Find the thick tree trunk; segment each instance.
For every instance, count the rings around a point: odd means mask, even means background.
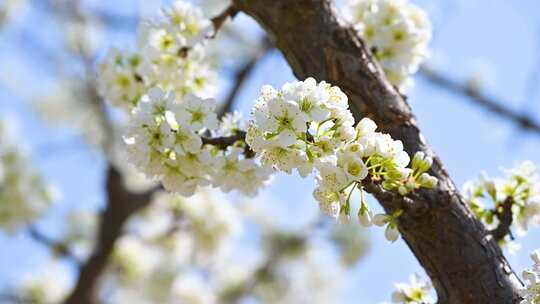
[[[419,191],[407,199],[385,191],[376,184],[365,185],[389,213],[399,207],[405,210],[399,221],[399,228],[405,240],[431,278],[436,289],[440,303],[519,303],[518,289],[521,285],[496,243],[467,207],[441,163],[424,139],[418,128],[414,117],[406,101],[385,78],[383,74],[356,33],[340,19],[331,1],[325,0],[234,0],[236,7],[256,19],[267,32],[276,47],[280,49],[298,78],[303,79],[311,76],[319,80],[325,80],[342,88],[349,97],[352,110],[356,117],[369,116],[379,125],[380,129],[403,141],[407,151],[412,154],[419,150],[434,157],[434,164],[431,173],[439,179],[439,184],[435,189]]]

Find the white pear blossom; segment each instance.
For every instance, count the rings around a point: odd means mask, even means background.
[[[191,223],[192,232],[197,250],[205,252],[209,255],[215,254],[224,249],[223,246],[224,241],[240,232],[241,230],[239,215],[235,208],[225,198],[214,191],[208,191],[199,193],[185,201],[181,201],[178,207],[185,213]]]
[[[385,237],[388,241],[393,242],[397,241],[400,235],[396,225],[390,224],[386,226],[385,233]]]
[[[410,75],[416,72],[419,66],[429,55],[428,45],[432,35],[432,27],[426,14],[423,10],[406,0],[348,0],[343,10],[347,18],[356,28],[382,67],[387,77],[391,83],[403,90],[412,85]]]
[[[113,105],[127,109],[132,108],[138,101],[142,95],[146,92],[147,88],[142,77],[141,69],[142,58],[137,54],[123,53],[113,48],[101,63],[99,69],[99,74],[97,78],[97,82],[99,93]]]
[[[228,192],[233,189],[237,189],[241,192],[250,196],[254,196],[261,187],[268,181],[271,171],[267,168],[260,168],[254,159],[250,158],[246,158],[242,156],[244,152],[244,148],[231,146],[218,157],[215,164],[215,174],[213,179],[213,183],[221,188],[223,191]]]
[[[173,303],[178,301],[179,297],[188,302],[190,291],[192,286],[181,278],[191,277],[192,271],[197,272],[203,269],[208,273],[209,285],[214,275],[213,264],[221,263],[237,235],[242,232],[241,218],[237,210],[220,192],[212,190],[203,190],[191,197],[187,198],[165,192],[158,192],[149,206],[129,220],[125,233],[116,245],[111,263],[101,283],[105,298],[107,289],[112,291],[118,304],[123,299],[137,298],[138,303]],[[212,290],[219,290],[220,286],[213,286]],[[179,284],[180,280],[186,284]]]
[[[17,292],[21,297],[30,302],[39,304],[60,303],[67,296],[70,291],[71,285],[68,269],[63,265],[56,262],[49,262],[38,269],[27,274],[23,277],[18,289]]]
[[[237,111],[233,111],[225,114],[221,119],[219,126],[215,133],[218,136],[231,136],[235,134],[239,131],[246,130],[246,125],[241,113]]]
[[[202,129],[215,130],[218,126],[218,121],[215,112],[215,104],[214,100],[210,99],[201,100],[197,97],[191,94],[185,95],[181,106],[177,106],[173,111],[175,115],[179,120],[184,122],[194,131],[199,131]]]
[[[383,214],[376,214],[373,218],[373,224],[381,227],[386,225],[385,234],[385,238],[391,242],[395,242],[399,238],[400,234],[397,228],[397,219],[401,214],[403,210],[396,210],[393,214],[389,215]]]
[[[119,267],[119,271],[122,275],[122,279],[128,281],[134,281],[143,278],[148,278],[155,269],[157,268],[160,261],[160,254],[159,249],[154,247],[137,237],[130,235],[126,235],[117,241],[112,257],[113,257],[112,267]]]
[[[365,209],[361,207],[358,213],[358,219],[359,221],[362,226],[367,227],[371,226],[373,223],[373,214],[371,210],[366,208]]]
[[[61,238],[61,243],[69,246],[71,254],[72,253],[81,260],[85,260],[91,253],[94,247],[95,237],[95,232],[98,226],[98,214],[95,212],[87,210],[78,209],[68,214],[67,221],[67,228],[63,230],[66,231]]]
[[[426,172],[431,168],[432,159],[421,152],[416,154],[409,169],[410,156],[405,152],[402,141],[392,139],[390,135],[376,132],[377,125],[369,118],[363,118],[354,128],[354,119],[348,108],[347,96],[338,88],[323,81],[318,83],[312,77],[302,81],[287,83],[279,90],[264,85],[252,111],[253,118],[247,129],[246,143],[260,157],[262,165],[291,174],[295,168],[303,178],[316,170],[317,186],[313,194],[319,205],[321,210],[335,218],[350,219],[350,197],[357,187],[363,195],[362,182],[369,176],[374,182],[381,182],[384,188],[405,195],[420,188],[433,188],[437,183],[437,179]],[[363,198],[357,219],[367,227],[372,221],[372,214]],[[389,240],[394,241],[399,237],[396,223],[393,219],[387,227],[386,235]]]
[[[205,16],[202,9],[187,2],[183,1],[175,1],[171,6],[163,9],[162,10],[165,20],[163,26],[168,32],[173,34],[176,39],[180,41],[182,45],[188,46],[192,46],[198,43],[209,35],[213,29],[211,21],[207,18]]]
[[[317,157],[334,153],[334,150],[345,143],[346,138],[354,136],[352,114],[347,110],[348,106],[345,95],[337,87],[333,87],[325,82],[317,83],[312,77],[302,81],[285,84],[280,91],[268,86],[264,86],[253,110],[253,120],[248,128],[248,132],[246,140],[252,149],[260,155],[263,163],[276,169],[290,173],[296,168],[303,177],[311,172]]]
[[[143,20],[140,25],[137,43],[137,50],[131,53],[114,50],[110,51],[100,66],[100,71],[97,80],[100,94],[113,105],[121,107],[128,110],[134,107],[142,96],[151,88],[156,86],[168,91],[174,91],[179,97],[189,93],[204,97],[209,97],[213,95],[217,81],[217,76],[206,55],[205,44],[206,39],[212,31],[211,21],[204,16],[201,9],[187,2],[181,1],[175,1],[170,8],[163,9],[160,17],[152,20]]]
[[[158,179],[167,190],[187,196],[193,195],[200,186],[212,185],[221,188],[226,191],[236,189],[247,195],[253,195],[266,184],[270,176],[270,170],[263,168],[252,158],[246,156],[245,144],[240,138],[231,145],[228,149],[210,144],[205,144],[203,138],[209,134],[215,134],[218,127],[218,123],[214,109],[214,100],[204,99],[189,94],[177,99],[173,92],[165,92],[158,88],[153,88],[141,100],[133,110],[125,137],[125,142],[128,148],[128,160],[148,177]]]
[[[526,285],[521,291],[522,300],[519,304],[536,304],[540,303],[540,249],[534,250],[531,255],[531,259],[533,260],[533,266],[530,268],[525,270],[522,275]]]
[[[175,279],[173,286],[173,291],[174,296],[180,303],[191,304],[212,304],[217,303],[216,296],[213,291],[211,286],[206,282],[199,276],[192,274],[182,274]]]
[[[331,239],[338,247],[342,264],[347,267],[352,267],[366,254],[369,248],[369,243],[362,229],[359,229],[358,224],[352,222],[345,225],[341,224],[336,224],[332,227],[331,234]]]
[[[8,125],[7,121],[0,120],[0,229],[10,233],[14,233],[20,228],[28,224],[33,220],[44,214],[52,202],[54,195],[54,189],[44,181],[34,168],[28,151],[15,142],[13,131],[8,129]]]
[[[504,170],[505,175],[500,177],[492,178],[483,173],[478,180],[465,183],[463,190],[463,194],[472,210],[475,214],[489,229],[493,229],[497,227],[499,223],[499,217],[504,210],[504,206],[509,203],[511,205],[512,219],[512,228],[516,230],[519,234],[525,234],[531,224],[536,225],[540,224],[540,176],[537,168],[531,161],[524,161],[511,170]],[[507,241],[501,240],[501,244],[509,244]]]
[[[429,294],[432,288],[432,284],[428,281],[424,281],[418,274],[412,274],[408,283],[399,283],[395,284],[396,290],[392,295],[392,303],[413,304],[424,304],[435,303],[434,299]]]

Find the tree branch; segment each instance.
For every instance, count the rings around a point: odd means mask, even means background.
[[[425,66],[420,69],[420,75],[432,83],[455,94],[465,97],[471,102],[502,118],[507,119],[523,130],[530,131],[537,135],[540,135],[540,122],[536,121],[533,117],[525,113],[520,113],[504,106],[504,102],[489,97],[473,87],[466,84],[462,84],[436,71]]]
[[[404,239],[432,280],[438,294],[439,303],[518,303],[520,296],[518,290],[521,286],[519,280],[508,264],[497,243],[487,236],[487,231],[479,220],[474,217],[438,158],[426,142],[417,125],[415,117],[406,101],[387,80],[356,31],[339,18],[332,0],[305,0],[299,1],[277,0],[234,0],[235,5],[242,11],[256,19],[267,32],[274,45],[281,50],[297,78],[302,79],[309,77],[327,81],[340,87],[348,95],[351,110],[356,119],[367,116],[373,119],[382,131],[403,142],[406,151],[411,154],[421,150],[434,159],[430,173],[440,181],[435,188],[419,190],[403,202],[410,199],[414,206],[425,206],[425,211],[419,212],[414,208],[404,211],[399,220],[398,227]],[[373,194],[389,214],[400,199],[398,194],[379,191],[375,187]]]
[[[228,290],[220,296],[220,300],[226,303],[238,303],[243,297],[251,295],[257,289],[258,285],[262,283],[276,275],[276,269],[288,254],[299,249],[304,250],[310,237],[315,229],[319,227],[317,222],[307,227],[307,231],[296,234],[294,233],[287,235],[277,232],[274,236],[276,241],[268,248],[265,258],[245,281],[240,284],[235,288]]]
[[[79,264],[81,263],[74,253],[72,253],[68,245],[64,243],[56,241],[47,236],[40,231],[34,226],[31,226],[28,231],[32,239],[41,244],[49,248],[55,254],[60,256],[71,260]]]
[[[213,24],[214,30],[212,34],[209,38],[214,38],[225,22],[229,17],[234,18],[238,12],[238,10],[232,3],[231,5],[227,7],[224,11],[219,14],[211,19],[211,20]]]
[[[110,160],[114,155],[115,126],[108,116],[105,102],[98,94],[95,74],[92,68],[94,59],[89,57],[81,51],[80,56],[85,68],[86,78],[86,90],[92,106],[94,106],[104,132],[102,148],[108,161],[105,186],[106,200],[106,207],[100,216],[100,220],[95,248],[89,258],[80,268],[79,275],[75,287],[66,300],[65,304],[94,304],[98,302],[96,290],[98,286],[99,278],[106,268],[108,260],[114,249],[115,244],[122,234],[123,227],[129,217],[149,204],[153,195],[160,187],[153,188],[143,193],[133,193],[125,187],[121,173],[116,169]],[[84,22],[84,17],[80,12],[80,8],[76,2],[70,5],[73,18],[77,18]]]
[[[223,150],[230,146],[231,146],[238,141],[242,141],[245,140],[246,133],[245,131],[237,130],[234,135],[221,137],[202,137],[203,144],[206,144],[213,145]]]
[[[253,54],[251,58],[246,61],[236,72],[234,76],[234,84],[233,86],[221,107],[218,114],[218,117],[222,117],[225,113],[231,112],[234,107],[235,102],[237,101],[237,97],[240,91],[259,61],[263,58],[269,53],[272,48],[271,44],[267,37],[265,36],[260,43],[259,49]]]
[[[133,193],[126,189],[122,181],[122,176],[110,162],[108,166],[106,185],[107,201],[106,210],[101,214],[96,248],[86,263],[82,265],[75,288],[67,299],[65,303],[70,304],[93,304],[97,302],[96,291],[99,277],[106,268],[107,262],[117,240],[122,234],[123,227],[130,216],[149,204],[152,196],[160,187],[153,188],[141,194]],[[97,110],[105,135],[103,143],[103,151],[111,158],[113,154],[114,127],[107,115],[105,103],[98,93],[91,67],[91,59],[82,57],[86,67],[88,84],[87,91],[91,101]],[[211,138],[204,138],[205,144],[213,144],[223,149],[245,136],[245,132],[238,132],[234,135],[229,137]],[[212,20],[216,33],[221,27],[227,18],[236,16],[237,10],[232,5]],[[83,18],[75,12],[76,17]]]
[[[496,241],[500,241],[504,239],[506,235],[511,235],[511,230],[510,230],[513,220],[512,205],[513,207],[513,199],[510,195],[503,203],[500,207],[503,209],[496,208],[494,212],[496,216],[499,220],[498,226],[494,229],[490,231],[490,233]]]
[[[107,205],[100,217],[99,231],[96,244],[94,251],[86,263],[82,265],[76,285],[71,294],[65,302],[72,304],[90,304],[97,303],[95,290],[96,290],[99,277],[106,267],[109,257],[113,251],[115,242],[122,234],[122,228],[130,216],[145,207],[151,202],[151,197],[157,189],[152,189],[146,192],[139,194],[129,192],[124,186],[121,174],[113,166],[109,166],[106,182]]]

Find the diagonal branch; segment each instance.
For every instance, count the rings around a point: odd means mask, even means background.
[[[202,138],[203,144],[206,144],[213,145],[223,150],[232,145],[238,141],[244,141],[245,139],[246,133],[245,131],[237,130],[234,135],[221,137],[204,137]]]
[[[422,211],[412,208],[403,212],[399,219],[398,227],[404,239],[430,277],[437,291],[439,303],[519,303],[521,285],[517,276],[512,270],[495,241],[486,237],[488,232],[468,208],[442,164],[421,133],[408,103],[386,79],[382,70],[354,29],[350,28],[338,14],[332,0],[306,0],[300,1],[278,0],[234,0],[235,5],[243,12],[251,16],[264,28],[276,47],[280,49],[298,79],[312,77],[337,85],[348,95],[351,110],[356,119],[367,116],[373,119],[382,131],[403,142],[405,150],[411,155],[420,150],[435,159],[429,173],[438,178],[439,184],[433,189],[419,191],[410,198],[413,206],[419,206]],[[374,187],[373,194],[388,213],[393,213],[399,195],[379,191]]]
[[[455,94],[467,97],[470,102],[482,107],[488,111],[502,118],[507,119],[515,124],[521,129],[535,133],[536,135],[540,135],[540,122],[536,121],[533,117],[526,113],[520,113],[505,106],[503,102],[490,97],[469,85],[460,83],[428,67],[425,66],[420,69],[420,74],[422,76],[433,84],[449,91]]]
[[[251,295],[256,292],[258,286],[276,275],[276,271],[282,261],[293,251],[301,251],[305,250],[310,237],[322,222],[318,220],[312,224],[306,227],[306,231],[297,233],[285,234],[276,231],[271,237],[275,239],[268,248],[265,257],[257,267],[253,270],[251,275],[245,281],[240,283],[234,288],[227,290],[220,295],[220,300],[224,303],[236,303],[241,302],[242,298]]]
[[[75,254],[72,252],[67,244],[54,240],[38,230],[35,226],[31,226],[28,231],[32,239],[41,244],[47,247],[55,254],[73,261],[79,264],[81,263]]]
[[[225,114],[232,111],[237,100],[239,94],[243,86],[255,68],[258,62],[263,58],[271,51],[272,47],[271,43],[266,36],[265,36],[260,43],[259,49],[237,70],[234,76],[234,84],[232,88],[226,98],[218,113],[218,117],[221,117]]]
[[[132,193],[126,189],[123,183],[121,174],[111,165],[108,170],[106,182],[107,204],[106,209],[101,213],[98,235],[94,251],[88,260],[81,266],[79,276],[75,287],[71,294],[65,302],[73,304],[90,304],[97,303],[96,296],[96,291],[99,277],[105,269],[109,258],[113,251],[115,242],[119,239],[122,234],[122,230],[124,225],[130,216],[148,205],[156,189],[152,189],[146,192],[139,194]]]
[[[512,208],[514,200],[510,195],[502,204],[500,207],[495,209],[495,214],[499,221],[498,226],[494,229],[489,232],[494,238],[495,240],[500,241],[504,239],[506,235],[511,235],[510,229],[513,221],[513,217]]]
[[[229,5],[225,10],[216,16],[211,19],[211,20],[213,24],[214,30],[212,34],[209,38],[214,38],[225,22],[228,18],[234,18],[238,12],[238,9],[233,5]]]
[[[109,258],[113,251],[115,243],[121,236],[124,225],[130,216],[147,206],[155,192],[162,188],[158,186],[143,193],[134,193],[125,187],[121,174],[110,162],[107,169],[106,189],[107,199],[106,210],[101,214],[97,242],[94,251],[90,257],[81,267],[75,288],[65,302],[67,304],[92,304],[97,303],[96,294],[99,278],[105,269]],[[98,94],[94,75],[91,68],[92,60],[81,53],[86,68],[88,85],[87,90],[90,99],[98,114],[106,135],[103,142],[103,149],[108,157],[113,157],[114,126],[107,114],[105,102]],[[237,132],[237,134],[229,137],[217,138],[205,138],[205,143],[215,144],[223,148],[237,141],[240,137],[244,136],[242,132]],[[234,6],[230,6],[223,13],[212,19],[216,33],[228,17],[234,17],[237,11]],[[81,18],[76,12],[75,17]]]

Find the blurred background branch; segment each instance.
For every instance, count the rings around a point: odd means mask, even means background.
[[[252,73],[258,62],[264,58],[273,48],[270,42],[266,36],[264,36],[257,47],[257,49],[244,63],[239,65],[235,72],[233,76],[233,85],[224,101],[221,105],[221,107],[218,113],[218,117],[221,117],[225,114],[234,110],[235,104],[238,100],[238,96],[242,88],[249,79],[249,77]]]
[[[480,89],[469,83],[456,81],[440,72],[426,66],[420,68],[419,74],[434,85],[442,89],[447,90],[452,93],[463,97],[467,100],[492,114],[493,114],[514,124],[521,130],[531,132],[540,137],[540,122],[537,121],[534,116],[514,110],[509,107],[509,103],[490,97],[483,92]]]

